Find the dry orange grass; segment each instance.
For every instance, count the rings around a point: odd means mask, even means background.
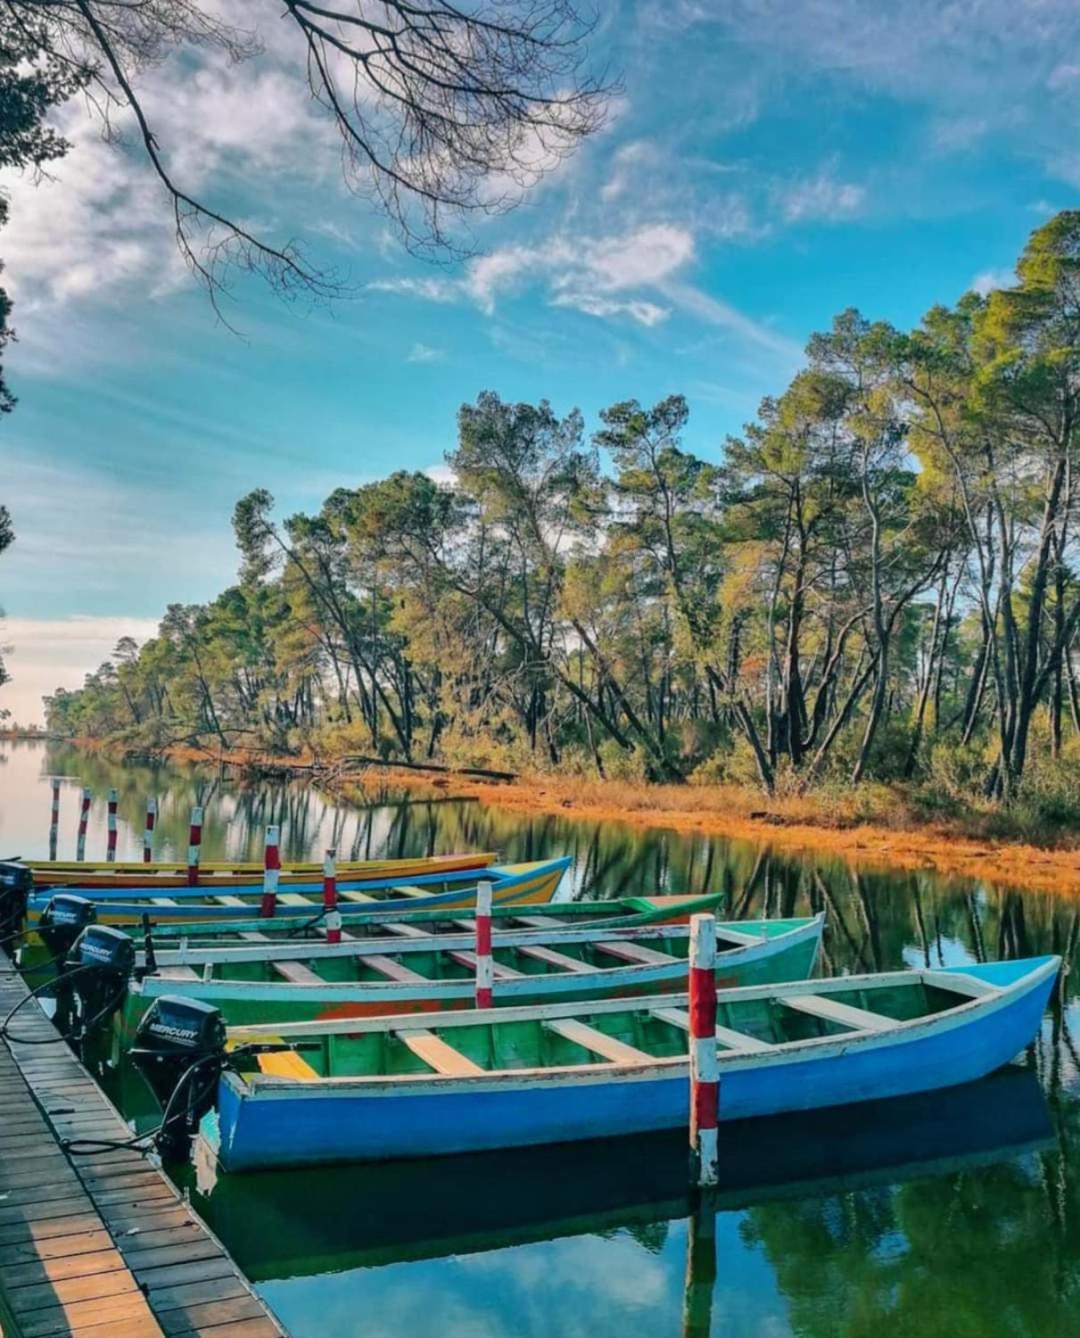
[[[867,866],[925,870],[1029,889],[1080,895],[1080,851],[1074,848],[1048,848],[1028,843],[973,837],[953,821],[928,822],[913,809],[902,792],[888,787],[871,787],[824,798],[814,795],[765,798],[757,791],[733,786],[664,785],[558,777],[525,777],[512,784],[484,782],[456,776],[435,779],[410,771],[380,768],[348,776],[348,780],[472,798],[509,809],[561,813],[568,817],[694,832],[768,844],[775,849],[826,854]]]

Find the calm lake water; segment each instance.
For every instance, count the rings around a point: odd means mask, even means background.
[[[202,1188],[189,1176],[192,1199],[293,1334],[483,1338],[596,1338],[603,1335],[951,1335],[1080,1335],[1080,1064],[1074,1039],[1079,1021],[1071,976],[1030,1053],[987,1082],[930,1097],[724,1130],[721,1191],[690,1225],[683,1139],[669,1136],[479,1158],[228,1178]],[[411,801],[403,795],[358,793],[339,803],[303,784],[244,786],[216,781],[207,770],[122,766],[71,749],[36,744],[0,744],[0,856],[47,854],[50,776],[62,776],[60,856],[74,857],[78,788],[90,784],[96,795],[87,851],[104,857],[106,788],[120,790],[119,859],[139,857],[146,796],[160,799],[158,857],[183,858],[191,802],[205,803],[204,857],[260,857],[264,824],[280,821],[285,855],[314,858],[329,844],[351,856],[392,856],[484,847],[516,860],[569,852],[576,864],[560,895],[613,896],[622,892],[724,890],[734,918],[828,911],[823,971],[833,973],[1061,952],[1076,963],[1080,901],[919,874],[856,873],[844,863],[775,857],[766,849],[709,838],[509,813],[471,803]],[[145,1105],[139,1092],[120,1095],[133,1119]]]

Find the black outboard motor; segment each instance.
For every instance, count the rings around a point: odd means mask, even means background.
[[[92,901],[76,895],[64,893],[53,896],[42,911],[38,924],[38,933],[52,956],[62,962],[69,957],[79,936],[87,926],[95,923],[97,918],[96,906]]]
[[[33,874],[31,870],[17,861],[2,861],[0,865],[0,938],[5,940],[4,947],[23,926],[26,914],[28,897],[33,888]]]
[[[65,971],[71,972],[70,985],[79,1003],[81,1032],[84,1036],[90,1028],[104,1025],[120,1005],[135,965],[135,947],[131,938],[122,930],[92,923],[81,932],[64,962]]]
[[[226,1064],[226,1029],[220,1010],[203,1001],[172,996],[158,996],[139,1023],[130,1057],[163,1108],[166,1120],[156,1142],[165,1160],[187,1160],[192,1139],[203,1116],[214,1106],[218,1079]]]

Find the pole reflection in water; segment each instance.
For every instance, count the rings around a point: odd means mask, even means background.
[[[698,1188],[693,1195],[693,1209],[687,1223],[686,1271],[685,1275],[682,1326],[682,1338],[708,1338],[711,1328],[713,1296],[716,1279],[716,1227],[717,1205],[714,1201],[714,1191],[710,1188]]]

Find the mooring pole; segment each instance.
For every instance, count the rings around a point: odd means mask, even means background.
[[[271,918],[275,915],[277,895],[280,874],[279,827],[273,824],[266,827],[264,854],[263,888],[259,915],[264,918]]]
[[[118,792],[113,788],[108,791],[107,802],[107,845],[106,858],[107,862],[115,862],[117,843],[117,826]]]
[[[152,860],[153,836],[156,823],[157,809],[157,801],[153,798],[149,798],[146,803],[146,809],[143,840],[143,862],[149,864]]]
[[[88,787],[84,787],[81,794],[80,817],[77,838],[76,860],[84,862],[88,822],[92,798],[92,790]]]
[[[189,841],[187,867],[187,886],[194,886],[198,885],[202,833],[203,811],[201,805],[192,805],[189,828]]]
[[[60,781],[54,778],[51,783],[51,814],[49,834],[49,859],[57,860],[60,798]]]
[[[492,958],[492,883],[485,880],[477,883],[475,926],[476,945],[475,950],[476,963],[475,1002],[478,1008],[492,1008],[493,965]]]
[[[715,970],[716,958],[716,921],[713,915],[700,914],[690,917],[689,1009],[690,1019],[690,1137],[692,1181],[698,1185],[708,1186],[717,1184],[719,1085],[719,1070],[715,1032],[717,1011]]]
[[[335,857],[337,848],[328,848],[324,860],[323,897],[325,911],[326,941],[330,944],[340,944],[342,937],[342,916],[338,908]]]

